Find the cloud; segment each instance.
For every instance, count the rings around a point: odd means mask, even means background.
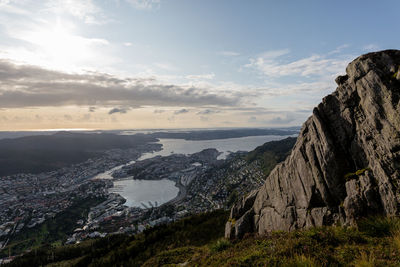
[[[257,122],[257,117],[255,116],[251,116],[248,121],[248,122],[252,123]]]
[[[66,113],[63,117],[64,119],[68,121],[72,121],[72,116],[67,114]]]
[[[297,118],[294,114],[290,113],[287,113],[287,114],[274,117],[274,118],[267,120],[268,123],[273,124],[288,124],[296,120]]]
[[[209,73],[211,74],[207,74],[193,75],[188,75],[185,77],[186,79],[195,80],[207,79],[208,80],[212,79],[216,76],[215,75],[214,73]]]
[[[348,44],[344,44],[342,45],[341,45],[337,47],[332,51],[327,54],[331,54],[329,55],[333,54],[337,54],[340,53],[345,49],[351,46]]]
[[[379,46],[375,44],[367,44],[369,45],[365,45],[363,48],[363,50],[368,51],[377,51],[379,48]]]
[[[88,24],[101,24],[105,22],[98,17],[104,18],[104,14],[103,16],[101,9],[91,0],[53,0],[47,2],[48,9],[55,13],[66,13],[73,16],[78,18]]]
[[[123,107],[121,108],[115,108],[111,109],[108,113],[110,115],[115,113],[119,113],[123,114],[128,113],[126,112],[130,109],[129,108],[125,108]]]
[[[160,0],[124,0],[133,6],[134,8],[139,9],[145,10],[145,9],[149,10],[147,9],[159,8],[160,6]]]
[[[187,113],[190,111],[187,109],[181,109],[176,111],[175,110],[174,115],[178,115]]]
[[[154,63],[153,65],[160,69],[168,71],[177,71],[178,69],[178,68],[169,63],[157,62],[158,63]]]
[[[26,15],[10,16],[6,19],[0,15],[0,22],[4,36],[11,41],[0,44],[0,49],[2,56],[20,62],[26,62],[30,64],[44,66],[54,69],[70,70],[95,69],[99,67],[98,60],[100,56],[102,60],[101,68],[107,68],[121,60],[109,50],[113,45],[108,40],[101,38],[88,37],[80,34],[75,30],[80,27],[80,23],[68,18],[63,14],[60,15],[56,14],[55,19],[41,19],[41,17],[48,17],[48,14],[43,14],[43,4],[34,8],[27,4],[22,7],[28,10],[34,10],[32,14]],[[49,6],[46,10],[47,13],[54,12]],[[62,8],[57,6],[55,8]]]
[[[218,113],[220,113],[220,111],[218,110],[205,109],[205,110],[200,111],[195,114],[200,115],[208,115]]]
[[[216,54],[218,54],[223,56],[230,57],[239,56],[240,54],[240,53],[232,51],[221,51]]]
[[[271,112],[270,114],[266,114],[268,118],[265,118],[264,114],[260,114],[254,115],[249,117],[248,122],[253,124],[262,125],[289,125],[294,124],[298,125],[302,122],[303,122],[305,118],[304,114],[300,114],[293,112],[282,111],[278,112]],[[280,113],[276,116],[275,113]],[[271,118],[271,115],[275,115],[273,116]]]
[[[7,60],[0,60],[0,108],[36,107],[43,106],[65,106],[69,105],[94,106],[121,106],[133,108],[144,106],[187,106],[191,107],[214,106],[235,106],[241,103],[243,97],[239,93],[227,91],[221,92],[213,92],[213,88],[205,88],[161,83],[156,78],[123,78],[108,74],[95,72],[80,74],[74,74],[50,70],[35,66],[27,65],[19,65]]]
[[[289,49],[284,49],[282,50],[268,51],[255,58],[251,58],[249,64],[245,65],[245,67],[256,69],[269,77],[277,78],[285,76],[299,76],[303,77],[316,76],[325,76],[333,74],[337,74],[343,72],[347,64],[350,60],[350,57],[340,58],[336,58],[319,55],[314,55],[289,62],[281,57],[290,53]]]
[[[25,0],[0,0],[0,9],[5,12],[20,15],[38,15],[42,18],[49,13],[53,14],[59,17],[65,15],[77,18],[87,24],[103,24],[108,21],[101,8],[95,4],[93,0],[47,0],[43,1]]]
[[[123,44],[124,46],[129,47],[133,45],[132,43],[128,42],[124,42]]]

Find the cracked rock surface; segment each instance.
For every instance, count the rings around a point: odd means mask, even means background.
[[[224,234],[228,238],[240,238],[246,233],[253,232],[263,235],[275,230],[291,230],[316,226],[336,224],[354,224],[356,219],[372,214],[399,215],[400,209],[400,50],[387,50],[360,56],[348,65],[344,76],[339,76],[336,80],[338,87],[333,93],[325,97],[319,105],[313,110],[313,114],[303,125],[293,150],[286,160],[277,166],[266,179],[264,185],[234,205]]]

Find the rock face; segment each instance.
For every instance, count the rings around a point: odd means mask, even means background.
[[[335,224],[354,224],[356,219],[372,214],[399,215],[400,209],[400,50],[388,50],[360,56],[348,65],[345,76],[339,76],[336,80],[338,86],[335,92],[325,97],[313,111],[313,115],[304,123],[295,145],[290,156],[273,170],[262,187],[251,193],[232,208],[230,218],[226,225],[226,238],[241,237],[250,231],[263,235],[275,230],[291,230],[316,226]]]

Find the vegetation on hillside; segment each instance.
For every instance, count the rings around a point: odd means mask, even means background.
[[[273,232],[268,236],[260,237],[249,235],[241,240],[229,241],[222,238],[227,213],[223,211],[214,212],[193,216],[171,224],[160,226],[147,230],[143,233],[134,237],[119,235],[115,235],[100,239],[87,241],[80,244],[54,248],[45,247],[15,260],[8,266],[37,266],[42,265],[57,266],[176,266],[180,264],[187,266],[400,266],[400,218],[373,217],[359,221],[358,227],[346,227],[336,226],[322,227],[286,232],[281,231]]]
[[[228,216],[226,211],[218,210],[213,212],[192,216],[171,224],[158,226],[147,230],[142,233],[135,236],[121,235],[112,235],[104,238],[82,242],[81,244],[54,247],[48,246],[44,246],[12,261],[8,266],[43,266],[49,264],[57,266],[140,266],[153,257],[168,250],[191,246],[198,248],[214,242],[222,237],[224,233],[223,229]]]
[[[268,142],[258,147],[246,155],[246,159],[248,163],[258,160],[261,162],[261,168],[267,177],[274,167],[280,162],[284,160],[290,153],[297,139],[298,138],[290,137],[285,139],[277,141]]]

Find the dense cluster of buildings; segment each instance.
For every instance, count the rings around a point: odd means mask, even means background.
[[[6,246],[12,236],[16,234],[24,228],[32,228],[42,223],[47,219],[52,218],[57,214],[63,211],[75,203],[75,200],[93,197],[103,197],[108,195],[108,187],[112,186],[112,182],[104,180],[90,180],[97,174],[103,172],[116,166],[125,163],[133,158],[138,158],[141,153],[136,150],[130,149],[125,150],[117,149],[105,151],[101,156],[90,159],[80,164],[76,164],[53,171],[37,174],[18,174],[2,177],[0,180],[0,249]]]
[[[124,206],[124,202],[118,194],[109,194],[109,199],[97,206],[92,208],[86,221],[68,240],[69,243],[78,242],[84,239],[101,235],[121,233],[135,234],[153,226],[174,221],[191,214],[195,214],[222,208],[230,208],[230,202],[240,198],[243,194],[261,186],[265,177],[258,161],[248,164],[237,152],[230,159],[225,161],[217,160],[211,151],[202,154],[203,159],[199,160],[198,155],[175,155],[152,158],[125,167],[116,173],[118,177],[125,177],[132,169],[137,177],[145,177],[149,179],[154,179],[154,172],[159,177],[165,178],[175,181],[180,187],[181,191],[179,196],[167,203],[158,207],[151,207],[144,209]]]
[[[32,228],[55,216],[72,205],[76,199],[83,199],[89,197],[105,198],[105,201],[91,208],[87,217],[77,219],[74,232],[70,233],[65,243],[70,244],[76,243],[88,238],[104,237],[108,234],[122,233],[133,234],[139,233],[150,227],[157,225],[174,221],[191,214],[199,213],[221,208],[229,208],[230,202],[242,196],[243,192],[249,192],[262,184],[264,177],[258,162],[248,165],[238,152],[226,160],[217,160],[219,153],[216,149],[209,149],[190,155],[172,155],[164,157],[156,157],[136,162],[121,168],[113,174],[115,179],[131,176],[137,179],[169,179],[175,182],[180,189],[178,196],[174,199],[160,206],[150,206],[146,209],[124,206],[125,200],[118,193],[110,193],[108,189],[113,186],[112,179],[94,179],[98,173],[102,173],[117,166],[138,158],[142,154],[136,151],[122,150],[109,150],[102,156],[88,161],[55,171],[38,174],[19,174],[0,178],[0,248],[5,247],[11,238],[24,228]]]

